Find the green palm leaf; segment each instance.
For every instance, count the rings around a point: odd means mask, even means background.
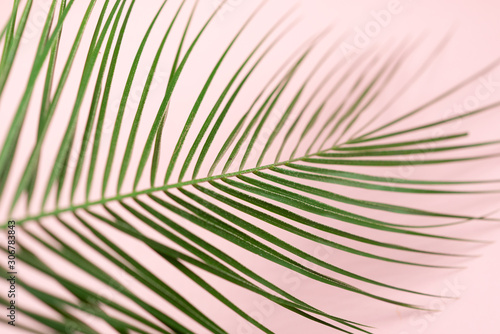
[[[498,60],[422,105],[367,129],[407,90],[443,49],[450,38],[441,41],[411,79],[394,95],[387,89],[423,38],[399,44],[386,53],[368,52],[349,64],[342,60],[330,66],[331,55],[344,37],[334,39],[329,48],[314,61],[310,60],[330,35],[330,27],[299,46],[269,74],[256,91],[247,87],[295,24],[293,9],[280,16],[239,62],[220,87],[217,83],[232,54],[256,23],[266,3],[261,4],[240,27],[213,66],[208,64],[208,76],[189,110],[179,110],[176,92],[202,41],[206,38],[221,6],[203,21],[198,16],[198,1],[163,1],[150,21],[120,84],[119,73],[138,5],[135,0],[87,1],[79,22],[68,22],[68,14],[73,14],[74,0],[51,2],[20,101],[11,101],[5,91],[15,73],[12,69],[33,2],[28,0],[24,6],[17,0],[0,35],[3,48],[0,66],[0,97],[13,107],[0,147],[0,194],[5,210],[4,222],[14,218],[19,235],[15,244],[17,264],[13,267],[0,266],[8,273],[19,267],[18,286],[33,300],[51,310],[52,316],[19,301],[17,310],[32,322],[17,325],[32,333],[165,333],[230,332],[187,296],[166,273],[175,272],[264,333],[274,332],[246,311],[217,282],[221,280],[256,295],[306,319],[345,333],[370,333],[370,327],[321,310],[274,283],[229,250],[235,249],[317,282],[405,308],[427,310],[422,306],[391,296],[392,292],[433,298],[439,296],[366,276],[319,258],[281,237],[287,236],[386,264],[432,268],[457,268],[462,266],[428,260],[435,256],[444,259],[473,257],[441,249],[425,249],[402,242],[400,236],[424,238],[432,242],[483,243],[468,237],[448,235],[445,228],[475,220],[499,222],[490,215],[475,215],[372,199],[380,192],[421,196],[498,194],[498,180],[451,180],[386,177],[379,171],[402,166],[455,164],[498,157],[493,148],[500,140],[463,143],[466,132],[427,136],[417,133],[494,109],[500,102],[438,121],[401,128],[394,126],[435,105],[498,65]],[[151,103],[155,74],[171,55],[170,72],[159,103]],[[149,49],[155,56],[147,68],[147,77],[132,113],[127,105]],[[74,70],[80,73],[72,106],[64,106],[61,99]],[[30,109],[39,102],[35,135],[29,145]],[[120,97],[116,115],[109,115],[113,91],[118,89]],[[38,279],[52,282],[44,287],[23,276],[28,269]],[[391,97],[380,111],[372,113],[374,104],[384,95]],[[312,61],[313,67],[303,79],[300,72]],[[44,85],[41,98],[34,92],[39,81]],[[404,259],[404,254],[422,255],[422,260]],[[154,269],[140,258],[155,257]],[[397,241],[380,241],[377,231]],[[250,105],[239,102],[242,95],[250,97]],[[65,31],[72,24],[78,27],[73,35]],[[61,52],[61,43],[71,44],[69,51]],[[272,120],[281,105],[284,109],[273,124]],[[170,135],[174,129],[181,129],[173,142]],[[15,230],[5,223],[6,236]],[[12,253],[11,248],[1,245],[4,254]],[[157,30],[161,37],[158,43],[152,36]],[[405,159],[416,155],[425,155],[424,159]],[[107,298],[102,290],[120,298]],[[140,257],[133,253],[136,248],[144,252]],[[110,128],[110,138],[104,135],[106,126]],[[183,125],[175,120],[185,114]],[[10,305],[3,294],[0,303]],[[372,197],[357,196],[360,190]],[[115,276],[128,277],[128,284]],[[74,151],[78,154],[71,169]],[[90,43],[83,37],[91,33]],[[55,154],[46,154],[55,146]],[[86,52],[83,62],[78,56]]]

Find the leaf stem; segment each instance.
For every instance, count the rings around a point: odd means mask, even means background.
[[[133,198],[142,195],[151,194],[158,191],[164,191],[168,190],[217,180],[225,178],[247,174],[288,164],[289,163],[295,162],[330,151],[336,147],[332,147],[315,153],[306,155],[299,158],[291,159],[277,163],[256,167],[239,171],[201,178],[183,182],[179,182],[158,187],[151,188],[106,198],[77,205],[71,205],[65,208],[59,208],[55,210],[47,212],[43,212],[37,215],[26,217],[15,221],[19,225],[29,221],[33,221],[52,216],[56,216],[62,213],[69,212],[73,212],[80,209],[85,209],[97,205],[102,205],[110,202],[123,200],[129,198]],[[0,230],[7,229],[7,224],[0,226]]]

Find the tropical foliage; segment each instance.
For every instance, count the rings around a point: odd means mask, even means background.
[[[118,78],[118,63],[135,17],[133,11],[143,4],[134,0],[88,1],[78,23],[67,19],[76,1],[52,0],[25,82],[20,100],[13,100],[5,94],[19,55],[20,43],[33,7],[33,0],[13,0],[12,12],[1,33],[0,93],[3,119],[9,122],[0,144],[0,195],[6,209],[3,221],[16,220],[19,276],[16,283],[39,304],[54,312],[48,313],[19,301],[17,310],[33,321],[16,324],[32,333],[97,333],[106,328],[106,333],[195,333],[201,329],[214,333],[228,332],[173,286],[170,274],[161,275],[143,260],[154,256],[156,268],[179,272],[262,332],[273,332],[248,314],[211,280],[214,276],[264,298],[297,315],[344,333],[370,333],[370,327],[321,310],[287,291],[250,267],[245,259],[232,255],[207,235],[211,234],[263,259],[312,280],[395,305],[417,309],[425,307],[392,298],[390,291],[433,296],[351,272],[304,250],[280,236],[290,235],[357,256],[409,266],[452,267],[402,259],[401,253],[457,257],[468,255],[421,249],[399,241],[404,234],[439,241],[477,242],[468,238],[436,234],[432,229],[468,221],[496,219],[434,210],[381,201],[378,193],[454,196],[458,194],[492,193],[484,186],[496,180],[464,181],[386,177],[380,169],[405,166],[451,164],[494,157],[498,153],[462,154],[479,148],[488,149],[499,141],[452,143],[466,136],[466,132],[427,136],[420,130],[432,129],[497,108],[499,103],[425,124],[416,117],[412,127],[399,126],[495,68],[497,61],[419,106],[400,111],[396,119],[384,114],[428,67],[447,43],[446,38],[397,92],[386,89],[421,41],[417,39],[382,53],[370,51],[350,62],[343,59],[332,65],[329,57],[342,41],[338,37],[304,79],[297,74],[329,36],[325,31],[290,52],[257,91],[248,87],[248,83],[294,24],[293,11],[285,13],[253,47],[218,93],[212,88],[230,54],[258,20],[260,7],[243,24],[215,64],[203,64],[211,70],[190,110],[176,109],[176,91],[188,66],[200,59],[192,56],[217,16],[217,9],[193,35],[193,22],[198,22],[197,1],[163,2],[145,32],[123,83]],[[126,123],[127,103],[147,49],[156,52],[131,121]],[[173,59],[161,102],[154,106],[147,103],[159,64],[164,64],[168,55]],[[391,235],[391,243],[345,229],[339,223],[353,224],[359,229]],[[122,98],[109,127],[110,91],[119,86]],[[178,310],[172,314],[137,292],[146,290]],[[68,86],[77,87],[70,105],[60,102]],[[163,38],[157,46],[150,41],[151,32],[163,29]],[[345,189],[356,189],[372,194],[369,200],[352,195]],[[176,141],[165,140],[166,133],[182,128]],[[390,251],[383,254],[363,250],[362,244]],[[382,108],[373,110],[381,96],[391,96]],[[68,80],[72,71],[82,72],[78,83]],[[169,23],[157,19],[167,10],[172,14]],[[385,288],[385,295],[371,292],[369,285]],[[48,284],[39,285],[24,275],[28,273]],[[242,95],[253,98],[250,106],[239,102]],[[59,52],[62,41],[72,46],[67,52]],[[388,220],[381,213],[397,214],[398,219]],[[130,252],[132,244],[142,248],[143,253]],[[286,106],[275,122],[277,106]],[[85,44],[85,33],[92,33],[91,43]],[[182,29],[181,39],[174,36],[174,29]],[[76,33],[66,32],[67,26],[77,27]],[[407,157],[421,154],[426,158],[415,160]],[[467,185],[469,190],[456,190],[456,185]],[[7,298],[0,293],[0,301],[8,306]],[[128,285],[115,276],[129,277]],[[37,107],[36,118],[29,112]],[[9,251],[2,242],[3,255]],[[418,218],[414,224],[405,218]],[[77,56],[85,52],[84,62]],[[107,126],[112,136],[104,135]]]

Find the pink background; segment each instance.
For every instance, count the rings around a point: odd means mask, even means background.
[[[417,312],[372,300],[317,283],[264,261],[199,229],[192,230],[214,242],[286,290],[335,315],[374,326],[373,333],[394,334],[460,334],[475,333],[496,334],[500,326],[498,300],[500,296],[499,266],[500,243],[481,246],[415,238],[401,238],[396,241],[421,248],[480,255],[475,259],[466,260],[408,255],[394,255],[405,259],[429,263],[464,266],[468,269],[429,269],[382,263],[327,249],[269,228],[298,247],[334,264],[367,276],[410,289],[459,298],[448,301],[409,295],[361,284],[357,285],[386,296],[442,310],[438,313]],[[403,40],[426,34],[423,44],[412,56],[385,93],[389,99],[404,84],[448,31],[453,30],[455,35],[444,52],[401,99],[387,112],[385,120],[391,119],[421,104],[465,78],[500,56],[499,40],[500,28],[498,3],[491,0],[458,1],[400,0],[399,13],[391,16],[390,22],[371,38],[368,48],[372,47],[384,56]],[[269,76],[303,41],[334,22],[334,28],[299,74],[299,78],[305,78],[323,51],[344,32],[343,41],[352,44],[358,29],[363,29],[374,20],[372,11],[379,13],[391,6],[392,1],[302,0],[293,16],[302,18],[299,23],[245,88],[247,93],[235,102],[243,112]],[[193,102],[216,61],[236,30],[256,6],[256,1],[233,0],[217,17],[196,49],[176,90],[169,115],[169,127],[165,138],[163,162],[167,161],[181,127]],[[426,197],[362,191],[339,186],[339,191],[356,197],[452,213],[457,212],[480,216],[498,208],[499,194],[486,195]],[[332,333],[329,329],[305,320],[240,289],[205,275],[214,286],[219,288],[244,310],[277,333]],[[205,115],[241,61],[277,18],[294,5],[288,0],[270,0],[231,53],[221,73],[217,78],[200,113]],[[156,257],[148,255],[144,264],[160,275],[168,275],[170,282],[231,334],[250,334],[258,332],[200,289],[169,268],[158,268]],[[0,102],[1,117],[11,118],[26,79],[38,40],[37,14],[43,15],[47,1],[35,0],[32,19],[27,28],[11,78]],[[410,178],[477,179],[499,178],[499,158],[476,162],[434,167],[415,166],[409,169],[391,169],[390,175]],[[110,101],[117,102],[136,49],[160,2],[156,0],[136,4],[115,78],[115,86]],[[443,131],[450,133],[470,131],[470,138],[461,142],[499,139],[500,117],[497,109],[480,116],[443,127]],[[444,101],[402,124],[401,128],[444,118],[455,103],[463,103],[483,81],[477,80]],[[150,124],[162,98],[175,44],[167,45],[157,73],[158,88],[152,90],[142,124]],[[439,230],[438,233],[493,241],[500,239],[500,230],[495,223],[474,222],[465,225]],[[147,75],[147,71],[177,1],[171,0],[152,34],[148,49],[137,75],[137,86],[139,90]],[[65,90],[50,136],[56,142],[63,134],[56,129],[65,126],[78,88],[76,84],[70,84]],[[202,0],[190,38],[218,2],[214,0]],[[24,128],[21,145],[31,148],[35,134]],[[0,22],[5,22],[11,1],[3,1],[0,5]],[[496,90],[481,104],[487,105],[500,100],[500,88],[497,84]],[[83,11],[86,1],[78,1],[71,13],[76,21]],[[125,117],[121,140],[126,136],[133,119],[129,112]],[[344,228],[370,237],[374,233],[344,224]],[[484,78],[500,83],[500,67]],[[1,141],[11,121],[4,118],[0,125]],[[73,36],[78,26],[68,24],[63,33]],[[26,158],[27,150],[16,156],[16,162],[20,167]],[[66,56],[71,45],[63,36],[62,53]],[[14,173],[8,189],[12,191],[21,170]],[[379,240],[394,241],[394,235],[376,234]],[[343,56],[338,51],[327,64],[326,69]],[[50,166],[44,165],[41,170],[42,180],[50,174]],[[31,105],[28,117],[36,120],[37,106]],[[81,71],[73,70],[69,82],[77,82]],[[186,324],[190,321],[175,310],[170,312]],[[45,147],[47,160],[55,153],[55,147]],[[142,127],[138,137],[141,144],[145,139],[147,131]],[[1,325],[0,332],[23,333]],[[384,175],[386,171],[375,168],[364,171]],[[1,203],[0,216],[5,217],[7,203]],[[85,36],[82,49],[90,42],[90,29]],[[392,219],[393,215],[376,212],[377,217]],[[401,216],[411,222],[422,222],[418,218]],[[85,53],[80,52],[76,63],[84,61]],[[38,85],[34,96],[40,96],[43,85]],[[82,111],[88,110],[90,101],[87,97]],[[373,114],[384,104],[383,100],[373,108]],[[144,176],[142,186],[147,188],[149,178]],[[24,208],[19,208],[16,215],[25,216]],[[205,333],[204,329],[194,326],[196,333]],[[143,246],[131,243],[139,253]],[[116,104],[111,103],[110,112],[116,111]],[[384,250],[377,250],[379,255],[390,254]],[[103,139],[110,141],[110,129]],[[201,127],[200,117],[193,128]],[[318,83],[323,72],[312,81]],[[235,115],[229,126],[239,120]],[[301,82],[297,80],[292,87],[297,88]],[[113,183],[108,189],[111,193],[115,188]],[[238,107],[231,111],[239,116]],[[356,209],[361,213],[374,211]],[[430,134],[424,131],[416,137]],[[498,150],[498,144],[488,151]],[[341,208],[353,209],[348,204]],[[169,305],[158,304],[169,310]],[[124,189],[130,189],[130,181]]]

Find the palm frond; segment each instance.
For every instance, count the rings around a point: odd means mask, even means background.
[[[322,54],[318,50],[332,34],[330,27],[300,44],[270,73],[262,67],[296,25],[293,8],[280,16],[254,44],[226,79],[222,73],[231,55],[259,20],[265,1],[240,25],[213,66],[196,58],[209,69],[190,110],[179,109],[176,94],[200,44],[208,34],[224,2],[203,21],[198,15],[198,1],[162,1],[144,32],[130,64],[121,64],[138,6],[135,0],[102,1],[88,0],[78,22],[67,21],[75,6],[74,0],[52,0],[20,101],[11,101],[7,93],[32,2],[14,1],[12,12],[1,33],[0,97],[12,110],[1,110],[10,123],[0,146],[0,193],[4,220],[14,219],[20,235],[16,242],[18,266],[23,268],[17,279],[17,284],[52,315],[19,302],[18,310],[32,322],[18,325],[31,332],[86,333],[225,333],[229,331],[176,286],[176,277],[183,277],[262,332],[274,333],[220,288],[219,280],[261,297],[301,317],[344,333],[370,333],[370,327],[318,308],[276,284],[231,251],[236,249],[316,282],[401,307],[427,311],[422,305],[392,297],[394,291],[406,296],[443,297],[380,280],[333,264],[287,240],[284,235],[380,263],[429,268],[458,268],[455,262],[436,263],[432,257],[448,260],[473,256],[438,247],[423,248],[401,241],[403,236],[424,238],[432,242],[483,243],[473,238],[444,233],[448,227],[473,221],[499,222],[490,215],[477,215],[423,207],[403,201],[385,202],[378,194],[445,196],[498,194],[499,179],[460,180],[422,179],[383,176],[380,170],[406,166],[455,164],[495,158],[499,140],[464,142],[467,132],[427,135],[419,132],[497,109],[499,101],[456,116],[421,124],[415,117],[495,68],[498,60],[421,105],[379,124],[385,113],[430,66],[449,41],[449,36],[440,41],[411,78],[393,94],[389,88],[424,38],[405,41],[381,51],[370,50],[350,63],[343,59],[332,62],[332,55],[344,37],[336,37]],[[168,55],[170,72],[159,101],[154,102],[152,89],[159,66],[165,63]],[[143,65],[148,71],[132,113],[128,103]],[[74,84],[73,106],[62,105],[63,91]],[[118,90],[120,96],[116,115],[110,115],[113,90]],[[259,71],[266,74],[257,91],[248,87]],[[402,129],[396,126],[411,117],[416,124]],[[154,50],[151,62],[144,66],[147,50]],[[375,110],[374,104],[387,95],[383,108]],[[73,36],[65,30],[68,25],[79,26]],[[422,256],[422,260],[404,258],[404,254]],[[79,71],[78,82],[71,82],[74,71]],[[29,113],[36,106],[36,124]],[[249,96],[249,105],[240,102],[242,96]],[[61,44],[70,45],[68,52],[61,52]],[[41,81],[42,95],[34,93]],[[153,268],[144,258],[155,258]],[[381,241],[380,234],[396,241]],[[154,33],[159,30],[160,40],[155,42]],[[118,79],[125,66],[125,80]],[[10,305],[3,294],[0,303]],[[11,252],[2,244],[2,254]],[[101,292],[111,292],[111,299]]]

